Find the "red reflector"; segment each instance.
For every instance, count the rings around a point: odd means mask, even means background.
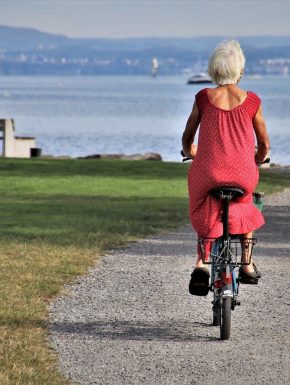
[[[221,280],[219,279],[220,280],[216,280],[214,283],[214,287],[217,288],[221,288],[222,284],[221,286]]]
[[[224,271],[221,275],[223,285],[227,285],[232,283],[232,275],[231,273],[227,275],[226,274]]]

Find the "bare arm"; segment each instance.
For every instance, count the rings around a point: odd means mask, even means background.
[[[194,158],[196,151],[196,146],[192,144],[200,122],[200,117],[198,109],[196,103],[194,103],[192,111],[187,121],[185,129],[182,136],[182,141],[183,151],[186,157],[187,156],[193,156]]]
[[[257,140],[258,149],[255,158],[257,163],[263,162],[267,156],[268,152],[269,152],[270,144],[268,135],[265,122],[262,111],[262,107],[260,106],[253,120],[253,123],[256,136]]]

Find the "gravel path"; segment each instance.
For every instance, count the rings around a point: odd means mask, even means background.
[[[74,285],[67,287],[67,295],[57,300],[51,307],[51,343],[59,355],[60,369],[72,383],[90,385],[221,385],[225,383],[239,385],[277,385],[290,383],[290,293],[289,289],[290,275],[290,188],[284,192],[268,199],[265,214],[267,224],[257,233],[258,241],[255,251],[255,259],[261,270],[263,276],[258,286],[242,285],[240,293],[241,306],[236,308],[232,315],[232,338],[228,341],[219,341],[219,327],[212,327],[211,295],[205,298],[191,296],[186,289],[193,264],[194,236],[189,225],[177,231],[137,242],[124,249],[115,251],[105,256],[97,266],[89,271],[88,276],[78,278]]]

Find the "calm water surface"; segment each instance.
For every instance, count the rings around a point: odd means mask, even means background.
[[[16,135],[36,136],[37,146],[42,148],[42,154],[78,156],[100,153],[123,153],[128,154],[148,152],[159,152],[166,161],[180,161],[181,136],[188,116],[191,110],[194,96],[203,86],[186,85],[186,80],[183,76],[173,77],[161,77],[154,79],[147,77],[115,76],[111,77],[104,76],[100,77],[0,77],[0,113],[2,118],[14,118],[16,125]],[[262,98],[264,112],[271,141],[271,157],[273,162],[290,165],[290,77],[242,80],[241,87],[256,92]]]

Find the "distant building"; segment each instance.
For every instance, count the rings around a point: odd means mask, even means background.
[[[34,137],[21,137],[15,136],[15,127],[13,119],[0,119],[0,132],[2,132],[2,137],[0,137],[2,141],[2,157],[7,158],[29,158],[40,155],[40,149],[36,149],[36,141]]]

